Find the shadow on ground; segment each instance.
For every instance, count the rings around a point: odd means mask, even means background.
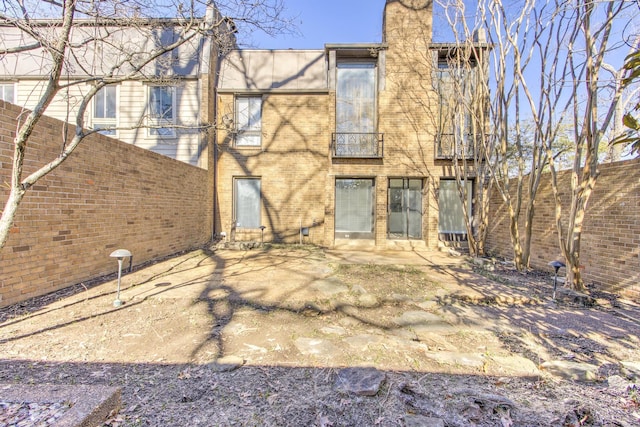
[[[435,417],[448,425],[562,425],[571,414],[590,415],[594,423],[618,420],[636,422],[637,410],[623,383],[633,381],[640,354],[640,324],[611,311],[554,305],[539,292],[490,280],[474,272],[463,257],[451,257],[438,252],[369,252],[327,251],[305,246],[246,251],[194,251],[131,273],[123,277],[122,307],[114,308],[115,283],[111,281],[56,301],[30,313],[10,318],[0,325],[0,382],[17,383],[104,384],[122,386],[125,409],[111,424],[184,425],[410,425],[412,416]],[[334,389],[335,375],[343,367],[374,367],[387,374],[383,388],[373,397],[343,395]],[[216,362],[233,358],[242,368],[220,373]],[[607,379],[617,377],[623,381],[612,388]]]

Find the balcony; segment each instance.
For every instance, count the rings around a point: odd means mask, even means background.
[[[442,133],[436,137],[436,159],[448,159],[450,160],[455,158],[462,159],[474,159],[473,135],[464,135],[464,144],[456,143],[454,134],[450,134]]]
[[[337,158],[364,158],[377,159],[383,157],[383,148],[384,142],[382,133],[333,133],[331,147],[332,157]]]

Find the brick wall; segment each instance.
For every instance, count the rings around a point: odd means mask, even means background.
[[[581,263],[586,282],[596,284],[607,290],[624,294],[640,300],[640,159],[633,160],[600,165],[600,175],[588,206],[581,241]],[[557,258],[562,259],[555,227],[555,206],[549,179],[547,175],[541,184],[536,201],[536,208],[533,226],[533,238],[531,250],[531,264],[533,268],[552,271],[546,263]],[[494,191],[491,204],[491,222],[487,247],[489,252],[512,259],[507,213],[499,195]],[[567,189],[562,192],[563,208],[564,213],[568,209],[570,186],[570,174],[567,170],[559,175],[560,189]]]
[[[24,198],[6,246],[0,252],[0,307],[35,296],[40,295],[101,275],[117,271],[117,262],[108,255],[117,248],[130,249],[135,265],[203,244],[210,238],[212,210],[207,171],[101,135],[92,135],[86,139],[62,165],[37,183]],[[60,150],[62,122],[43,116],[28,144],[25,176],[56,156]],[[0,182],[9,182],[17,117],[22,113],[20,108],[0,101]],[[9,193],[4,188],[0,192],[0,203],[3,207]]]

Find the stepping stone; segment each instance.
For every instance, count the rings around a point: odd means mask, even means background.
[[[439,324],[443,323],[443,319],[439,316],[435,314],[424,311],[407,311],[397,318],[393,319],[393,322],[400,326],[421,326],[433,324]]]
[[[111,412],[117,412],[121,406],[121,392],[119,388],[95,385],[13,385],[1,384],[0,389],[0,400],[11,402],[43,403],[66,402],[71,405],[68,410],[59,418],[55,422],[55,426],[93,426],[102,425]]]
[[[334,385],[334,388],[339,392],[347,394],[353,394],[361,396],[375,396],[379,390],[386,377],[385,373],[373,368],[347,368],[339,371]]]
[[[342,293],[348,292],[349,288],[341,281],[337,279],[333,278],[329,278],[325,279],[321,279],[314,282],[310,287],[310,288],[323,294],[327,296],[331,296]]]
[[[622,361],[619,363],[623,366],[623,371],[627,376],[636,380],[640,380],[640,362],[636,361]]]
[[[335,356],[339,350],[331,341],[317,338],[308,338],[302,337],[295,340],[295,347],[304,355],[308,355],[328,357]]]
[[[216,372],[229,372],[235,370],[244,365],[245,361],[243,358],[235,356],[225,356],[218,359],[210,365],[212,369]]]
[[[526,377],[534,378],[539,376],[540,372],[535,363],[525,357],[517,356],[491,356],[487,368],[487,374],[492,375],[500,375]]]
[[[447,352],[438,352],[436,353],[430,353],[426,355],[429,358],[436,361],[436,362],[448,365],[468,367],[476,369],[481,369],[484,367],[486,360],[481,354],[471,353]]]
[[[590,364],[575,362],[557,360],[545,362],[540,366],[544,370],[555,376],[578,381],[589,382],[593,382],[597,380],[598,367]]]

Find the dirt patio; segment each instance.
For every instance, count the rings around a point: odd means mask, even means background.
[[[429,425],[458,426],[637,425],[640,421],[640,399],[634,386],[640,375],[640,308],[634,303],[603,294],[594,308],[550,301],[551,279],[548,275],[520,275],[498,265],[497,270],[478,274],[466,258],[433,251],[395,251],[381,252],[329,251],[307,246],[278,246],[248,251],[196,250],[137,270],[122,277],[122,307],[114,307],[116,284],[114,279],[76,292],[30,309],[38,300],[0,310],[0,382],[20,384],[101,384],[122,387],[123,409],[109,420],[107,425],[325,425]],[[374,368],[384,373],[385,381],[374,396],[344,394],[335,389],[336,376],[344,367]]]

